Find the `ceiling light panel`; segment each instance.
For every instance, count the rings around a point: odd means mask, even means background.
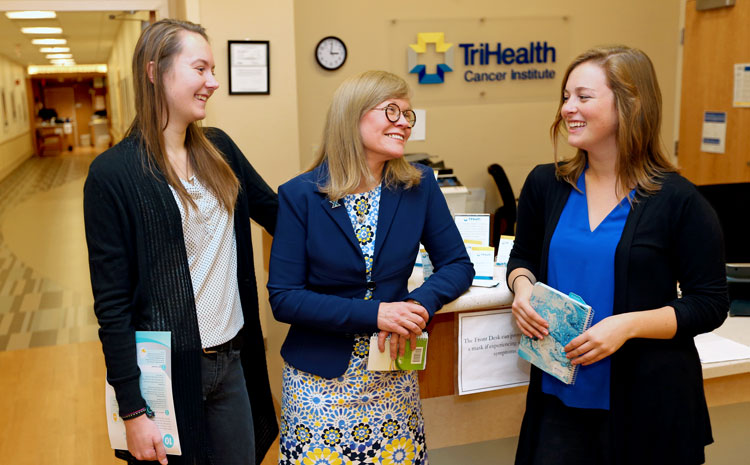
[[[58,53],[54,54],[50,54],[46,55],[45,59],[70,59],[74,56],[73,55],[69,53]]]
[[[62,28],[58,27],[22,27],[21,32],[25,34],[62,34]]]
[[[32,40],[32,44],[37,45],[63,45],[67,43],[67,39],[53,38],[46,38],[44,39],[34,39]]]
[[[7,18],[12,19],[43,19],[56,18],[56,13],[53,11],[13,11],[11,12],[6,12],[5,14]]]
[[[41,53],[65,53],[70,52],[70,48],[68,47],[42,47],[40,50]]]

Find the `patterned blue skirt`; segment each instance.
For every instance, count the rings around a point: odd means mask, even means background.
[[[348,368],[341,377],[329,379],[301,371],[285,363],[283,371],[283,389],[279,465],[348,465],[371,464],[394,465],[428,465],[417,374],[413,371],[376,372],[367,370],[367,358],[369,350],[369,335],[357,336]]]

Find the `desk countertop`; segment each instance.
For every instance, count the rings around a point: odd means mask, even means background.
[[[444,306],[438,313],[446,313],[487,309],[509,308],[513,298],[505,282],[505,267],[495,266],[494,279],[499,282],[498,286],[491,288],[472,287],[458,298]],[[739,317],[728,317],[722,326],[714,330],[715,334],[745,345],[750,346],[750,317]],[[703,378],[707,379],[746,373],[750,373],[750,359],[723,362],[709,363],[703,363]],[[415,267],[409,281],[409,291],[415,288],[423,282],[422,267]]]
[[[713,331],[715,334],[745,345],[750,347],[750,317],[737,316],[733,317],[728,317],[722,326]],[[746,373],[750,372],[750,359],[723,362],[709,363],[703,363],[703,375],[704,379],[714,378]]]
[[[438,313],[446,313],[473,310],[505,308],[509,308],[512,302],[513,298],[505,282],[505,267],[496,266],[494,272],[494,279],[500,283],[494,288],[471,287],[463,294],[455,300],[445,305]],[[422,267],[414,267],[414,270],[409,280],[408,286],[409,290],[412,290],[420,285],[423,281]]]

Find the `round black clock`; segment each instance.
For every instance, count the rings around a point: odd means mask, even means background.
[[[320,40],[316,47],[315,52],[316,59],[319,65],[323,68],[330,71],[338,69],[345,63],[347,56],[347,50],[343,41],[337,37],[333,36],[329,36]]]

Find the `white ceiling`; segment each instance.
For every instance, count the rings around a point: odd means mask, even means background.
[[[111,50],[114,39],[121,24],[127,18],[135,18],[130,14],[119,11],[58,11],[55,19],[13,20],[7,18],[4,13],[0,11],[0,53],[13,61],[25,66],[30,65],[49,65],[50,63],[39,50],[43,46],[30,44],[33,38],[60,37],[67,39],[67,44],[62,46],[68,46],[77,64],[106,64]],[[21,34],[21,27],[30,27],[33,26],[62,27],[63,33],[54,35]],[[116,19],[109,19],[113,15]]]

